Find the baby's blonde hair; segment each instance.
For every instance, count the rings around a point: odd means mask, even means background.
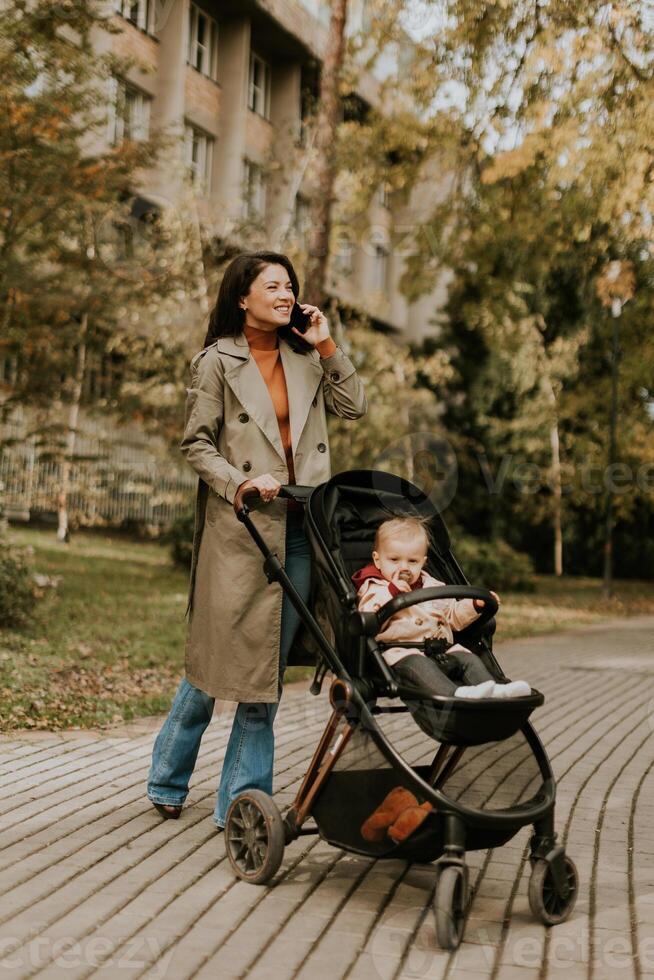
[[[419,536],[424,539],[425,549],[427,553],[429,546],[429,538],[425,522],[418,518],[414,517],[403,517],[401,518],[392,518],[381,523],[377,529],[374,541],[373,550],[379,552],[380,548],[385,540],[391,536],[400,537],[405,540],[413,539]]]

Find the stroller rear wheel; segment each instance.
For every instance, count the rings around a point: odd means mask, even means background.
[[[440,946],[446,950],[455,950],[459,947],[463,934],[468,897],[467,869],[464,864],[450,864],[442,868],[438,879],[434,903],[434,909],[437,938]]]
[[[578,875],[575,863],[564,853],[560,858],[562,865],[561,871],[563,878],[561,883],[562,887],[557,887],[553,873],[551,861],[542,858],[535,861],[530,878],[528,892],[529,905],[533,915],[549,926],[559,924],[568,918],[575,906],[578,890]]]
[[[236,875],[245,881],[255,884],[265,884],[274,876],[280,867],[284,852],[285,841],[284,824],[280,813],[274,801],[264,791],[252,789],[242,792],[232,803],[228,811],[225,826],[225,838],[227,857]]]

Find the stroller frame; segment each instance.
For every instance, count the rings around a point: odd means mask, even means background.
[[[480,811],[450,798],[441,790],[470,744],[483,744],[484,740],[461,743],[461,733],[471,726],[462,724],[450,739],[440,742],[429,767],[412,767],[393,746],[375,720],[375,715],[409,711],[407,705],[377,705],[377,698],[426,698],[425,693],[396,683],[373,636],[398,609],[432,598],[483,598],[486,606],[474,628],[489,622],[497,610],[497,603],[487,590],[459,585],[417,590],[397,596],[377,613],[358,613],[354,589],[343,577],[331,556],[327,557],[348,601],[348,632],[363,639],[357,676],[352,677],[287,574],[278,556],[272,553],[250,516],[250,509],[259,492],[255,488],[236,495],[233,508],[263,555],[263,569],[269,584],[277,582],[288,597],[320,652],[311,692],[318,695],[327,669],[335,675],[329,693],[332,712],[293,802],[283,818],[272,799],[258,790],[244,791],[230,806],[225,829],[228,858],[237,876],[259,885],[271,880],[281,864],[284,846],[300,836],[316,834],[350,852],[381,859],[435,860],[438,876],[435,903],[436,927],[440,946],[455,950],[462,938],[469,895],[465,850],[501,846],[526,824],[534,825],[530,843],[531,878],[528,899],[533,913],[549,926],[565,920],[573,909],[578,887],[576,868],[557,839],[554,827],[555,781],[546,751],[527,717],[545,698],[536,690],[529,696],[500,702],[508,734],[521,731],[532,752],[543,782],[534,797],[503,810]],[[434,807],[427,819],[407,840],[381,851],[332,840],[317,824],[307,825],[322,791],[353,734],[359,727],[363,727],[402,785]],[[456,699],[430,694],[434,708],[469,718],[490,712],[497,716],[498,702]],[[317,532],[309,504],[312,494],[322,488],[285,486],[279,496],[303,503],[307,529]],[[379,677],[375,682],[365,677],[364,657],[373,663]],[[330,484],[339,479],[356,479],[363,470],[333,476]],[[489,647],[487,651],[499,676],[504,676]],[[377,478],[400,479],[379,472]]]

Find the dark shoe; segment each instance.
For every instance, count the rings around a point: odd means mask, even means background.
[[[156,810],[166,819],[178,819],[182,811],[182,806],[161,804],[153,801],[151,801]]]

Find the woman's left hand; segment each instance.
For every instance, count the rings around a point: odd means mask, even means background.
[[[304,333],[294,327],[291,328],[297,335],[301,337],[314,347],[318,343],[329,338],[330,334],[328,321],[325,315],[318,307],[307,304],[299,304],[303,312],[310,315],[310,321]]]

